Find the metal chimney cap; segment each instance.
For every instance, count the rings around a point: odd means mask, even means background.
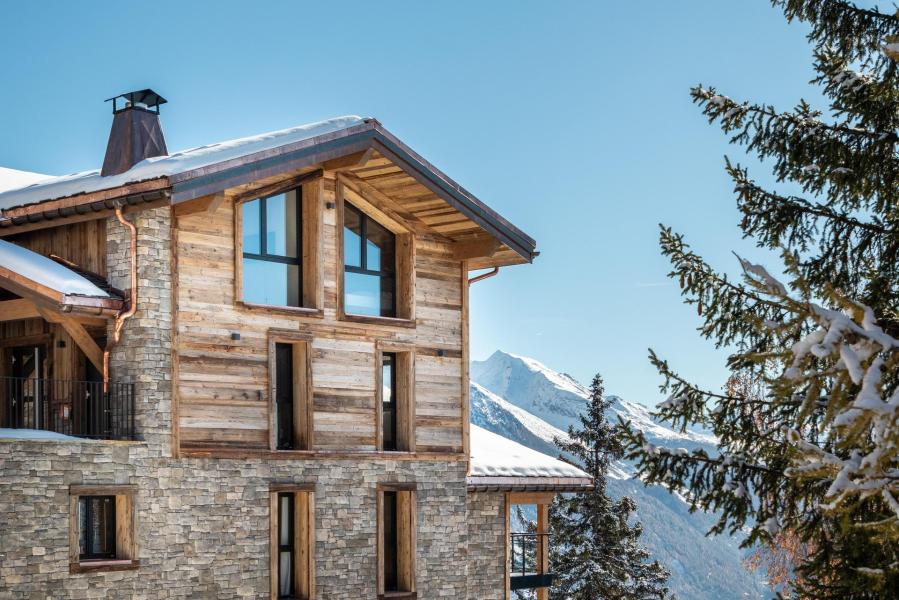
[[[151,89],[144,89],[125,93],[106,99],[106,102],[113,101],[113,114],[131,108],[136,108],[146,110],[155,109],[156,114],[159,114],[159,106],[168,101]],[[124,104],[121,108],[117,105],[119,100],[122,100]]]

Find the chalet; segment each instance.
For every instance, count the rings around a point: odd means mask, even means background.
[[[469,285],[505,266],[531,263],[537,253],[534,241],[404,144],[374,119],[349,116],[169,154],[160,124],[161,95],[144,90],[112,98],[113,123],[102,169],[59,177],[1,170],[0,219],[0,598],[436,598],[505,599],[516,589],[534,588],[543,599],[549,583],[547,505],[555,493],[585,489],[591,481],[582,471],[469,425]],[[513,504],[535,504],[537,532],[512,532],[510,513]]]

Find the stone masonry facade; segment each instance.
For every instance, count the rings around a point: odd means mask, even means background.
[[[506,519],[505,496],[504,492],[472,492],[467,495],[468,545],[468,553],[471,558],[468,576],[469,586],[468,600],[505,600],[505,577],[506,555],[505,535]]]
[[[419,598],[464,598],[468,592],[468,536],[464,461],[318,460],[301,461],[246,459],[176,459],[152,457],[145,443],[110,442],[6,441],[0,441],[0,510],[4,516],[0,532],[0,599],[165,598],[221,599],[269,597],[270,485],[274,483],[315,483],[315,534],[316,598],[357,600],[376,597],[376,485],[380,483],[415,482],[417,491],[417,589]],[[140,569],[125,571],[69,574],[68,497],[70,484],[99,485],[134,484]],[[493,598],[476,592],[470,598]]]
[[[338,460],[334,459],[287,460],[198,458],[172,459],[172,342],[171,209],[164,206],[127,215],[138,226],[138,311],[124,326],[122,340],[111,356],[112,380],[135,383],[137,442],[21,440],[0,440],[0,599],[200,599],[269,598],[270,486],[276,483],[315,483],[315,559],[316,599],[376,599],[376,486],[380,483],[415,483],[417,492],[416,583],[419,599],[462,598],[489,600],[504,598],[505,526],[502,493],[467,493],[465,461]],[[138,569],[73,574],[69,572],[69,485],[134,485]],[[110,283],[121,289],[129,288],[129,233],[114,217],[107,222],[107,265]]]

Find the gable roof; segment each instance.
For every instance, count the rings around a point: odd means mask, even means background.
[[[470,470],[468,480],[468,489],[481,490],[573,491],[591,488],[592,481],[588,474],[575,466],[536,451],[475,425],[470,424]]]
[[[417,182],[529,263],[536,255],[536,242],[435,167],[390,133],[375,119],[352,116],[344,116],[301,126],[199,147],[142,161],[124,173],[103,177],[98,170],[51,178],[21,188],[0,193],[0,224],[19,224],[109,208],[114,201],[134,204],[168,197],[173,205],[354,153],[372,149],[397,165]]]

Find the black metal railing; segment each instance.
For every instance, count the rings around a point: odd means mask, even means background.
[[[540,559],[548,549],[548,545],[550,541],[550,533],[510,533],[511,549],[510,584],[511,590],[537,588],[550,586],[554,575],[543,571]]]
[[[0,427],[19,429],[37,429],[86,438],[123,440],[134,439],[134,388],[132,383],[110,383],[106,392],[101,382],[8,377],[0,377]]]

